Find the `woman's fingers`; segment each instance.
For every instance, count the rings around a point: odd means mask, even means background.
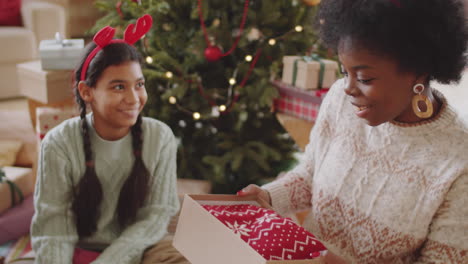
[[[239,191],[237,193],[238,196],[247,196],[251,195],[256,196],[261,199],[267,202],[271,205],[271,198],[269,192],[265,190],[254,184],[251,184]]]

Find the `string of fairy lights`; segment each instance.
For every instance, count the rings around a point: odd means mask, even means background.
[[[236,101],[232,100],[233,101],[229,106],[229,102],[225,103],[226,104],[213,105],[212,100],[207,99],[213,107],[212,112],[208,114],[203,115],[197,111],[193,111],[187,108],[180,104],[178,99],[174,96],[170,96],[168,99],[169,103],[176,106],[180,110],[189,115],[195,120],[217,118],[220,114],[227,113],[233,106]],[[268,39],[267,44],[271,46],[277,45],[279,41],[283,39],[292,33],[299,33],[304,30],[303,26],[297,25],[291,30],[287,32],[280,36],[269,38],[264,38],[260,39],[260,42],[265,42],[266,39]],[[232,98],[234,87],[237,83],[237,73],[238,71],[236,67],[233,74],[228,80],[229,87],[228,88],[228,98]],[[166,71],[164,75],[168,80],[176,78],[184,78],[184,75],[177,75],[170,71]],[[255,55],[251,54],[245,55],[244,62],[247,63],[251,63],[251,67],[254,61]],[[145,58],[146,64],[152,64],[155,60],[149,55]],[[201,80],[197,80],[198,84],[201,85]]]
[[[219,118],[218,117],[222,114],[228,113],[233,107],[239,98],[239,94],[235,91],[244,87],[262,52],[262,48],[260,48],[253,54],[247,54],[244,58],[244,63],[249,63],[249,70],[242,79],[242,80],[238,85],[238,66],[234,70],[232,75],[228,80],[227,98],[225,102],[221,104],[218,103],[205,93],[203,88],[202,81],[200,77],[196,81],[186,79],[181,70],[175,73],[169,70],[164,73],[165,78],[169,81],[178,78],[183,81],[186,81],[190,83],[196,83],[199,92],[212,107],[211,113],[204,113],[203,115],[198,111],[194,111],[187,108],[180,104],[178,99],[175,95],[168,98],[168,102],[176,107],[181,111],[189,115],[195,120]],[[202,0],[198,0],[199,8],[200,22],[204,32],[207,44],[207,48],[205,51],[205,56],[208,62],[209,63],[229,54],[235,49],[239,40],[242,36],[242,32],[244,28],[245,20],[248,8],[249,0],[245,0],[243,19],[240,25],[237,38],[229,51],[223,54],[218,47],[214,45],[212,38],[209,37],[202,18],[201,3]],[[302,25],[296,25],[293,29],[279,36],[273,37],[265,37],[256,29],[258,37],[259,43],[266,43],[265,45],[275,46],[280,41],[286,38],[289,34],[296,33],[301,33],[304,29]],[[145,60],[147,64],[151,64],[155,61],[151,56],[147,56]],[[220,23],[219,19],[215,19],[213,24],[217,27]],[[219,51],[219,55],[215,53]]]

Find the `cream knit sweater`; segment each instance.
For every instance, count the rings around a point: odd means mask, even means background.
[[[343,80],[339,80],[332,88],[324,101],[316,124],[310,135],[310,141],[303,159],[297,167],[282,178],[264,186],[271,194],[273,207],[281,213],[311,209],[303,225],[323,241],[329,250],[353,263],[419,263],[468,264],[468,130],[453,109],[445,102],[440,114],[434,121],[410,127],[404,127],[391,123],[386,123],[376,127],[368,126],[354,114],[354,110],[343,90]]]
[[[34,198],[35,210],[31,231],[33,248],[36,254],[36,263],[45,264],[71,264],[75,247],[103,251],[94,264],[138,264],[145,249],[159,241],[166,233],[170,217],[177,213],[179,205],[176,188],[176,142],[173,134],[168,126],[154,119],[142,118],[143,140],[142,158],[150,173],[151,188],[146,204],[138,212],[136,222],[123,229],[117,224],[116,211],[120,191],[133,166],[134,159],[131,133],[116,141],[108,141],[100,138],[91,124],[91,113],[87,118],[94,157],[96,173],[103,187],[103,198],[96,233],[89,237],[79,240],[70,207],[70,196],[73,184],[78,182],[84,173],[85,165],[82,137],[80,131],[80,118],[74,118],[66,121],[48,133],[41,145],[38,175]]]

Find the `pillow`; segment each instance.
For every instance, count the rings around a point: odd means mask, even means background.
[[[36,135],[32,126],[29,112],[26,110],[4,110],[0,110],[0,140],[17,140],[22,142],[24,146],[20,149],[16,158],[16,162],[14,166],[25,167],[33,167],[33,164],[37,163],[37,140]]]
[[[22,25],[21,16],[21,0],[0,0],[0,26],[20,26]]]
[[[9,166],[13,166],[15,163],[17,155],[19,151],[22,146],[22,142],[18,140],[0,140],[0,167]]]
[[[229,228],[267,260],[301,260],[310,259],[321,256],[326,250],[322,243],[317,240],[314,236],[302,227],[297,225],[289,218],[284,218],[272,210],[252,205],[243,204],[241,205],[203,205],[204,208]]]

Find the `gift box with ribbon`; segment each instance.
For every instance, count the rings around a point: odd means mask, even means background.
[[[41,140],[45,137],[46,133],[56,126],[67,119],[74,117],[79,115],[78,111],[75,107],[72,106],[68,107],[40,107],[36,108],[36,132],[40,140]]]
[[[84,47],[84,39],[65,39],[58,33],[57,33],[54,40],[42,40],[40,43],[39,50],[42,68],[44,70],[72,70],[76,68],[78,61],[79,63],[80,56]]]
[[[33,193],[34,185],[34,179],[31,168],[9,167],[3,167],[0,171],[0,213],[4,212],[8,209],[12,208],[22,203],[25,197]]]
[[[324,59],[315,54],[308,56],[287,56],[283,57],[283,70],[282,81],[287,84],[303,89],[308,90],[328,88],[335,82],[338,68],[337,62],[335,61]]]
[[[273,81],[273,85],[278,89],[280,96],[274,100],[274,110],[283,113],[308,121],[314,122],[317,117],[321,103],[329,89],[325,88],[319,90],[307,91],[277,80],[278,81]]]

